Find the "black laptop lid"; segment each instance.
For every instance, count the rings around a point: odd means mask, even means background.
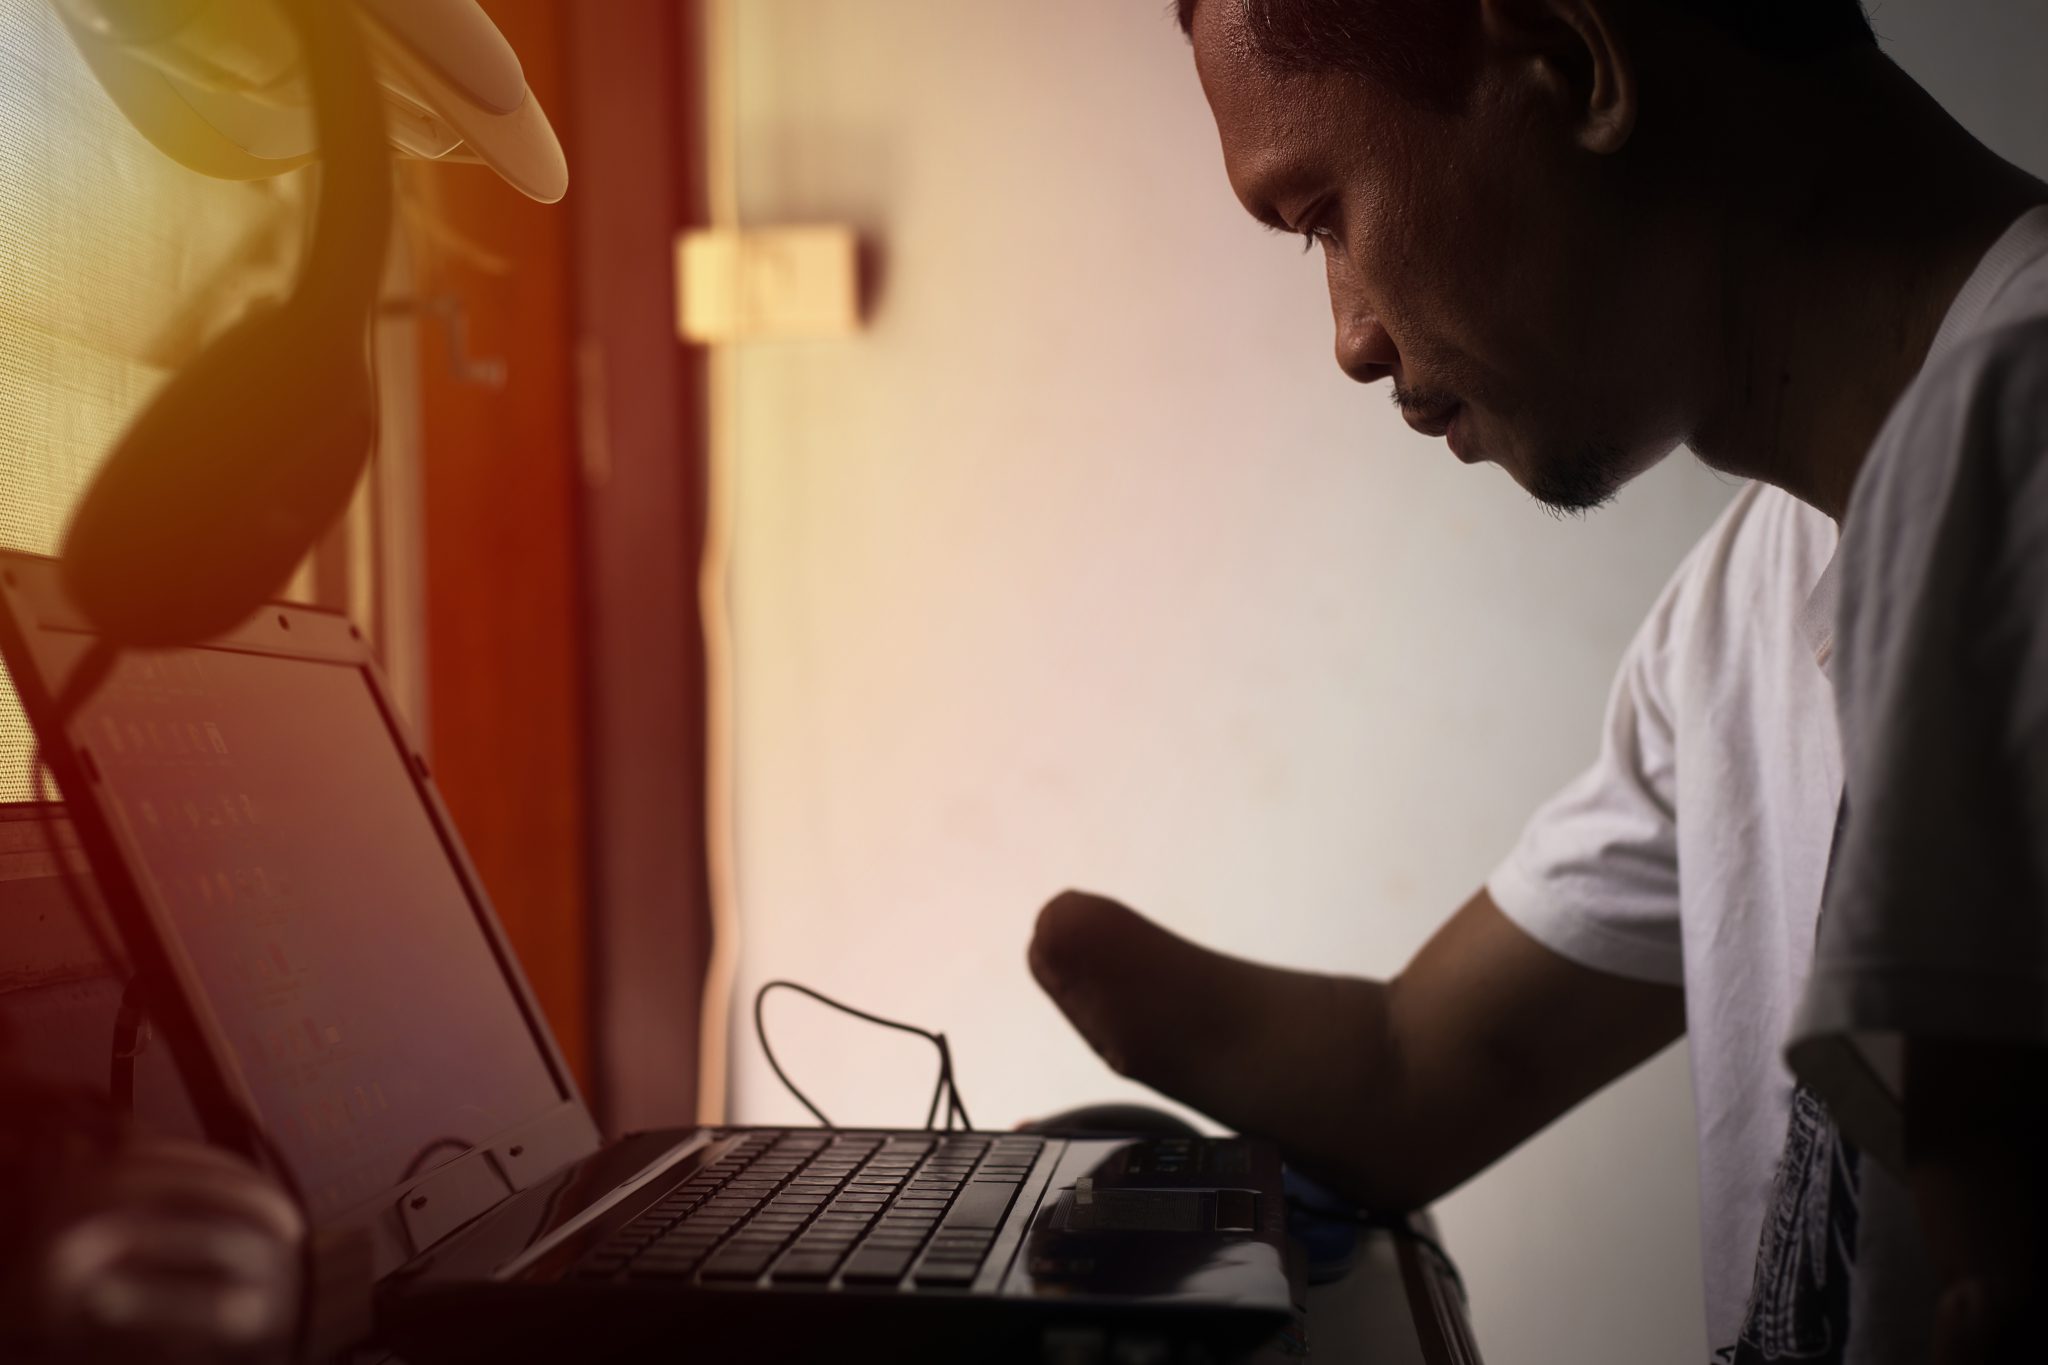
[[[215,646],[121,655],[94,695],[62,727],[89,815],[102,822],[106,851],[132,879],[148,930],[159,935],[216,1059],[298,1179],[317,1227],[390,1216],[377,1269],[431,1241],[451,1214],[456,1223],[535,1178],[594,1135],[418,759],[396,724],[363,644],[339,617],[279,607]],[[8,661],[47,746],[51,716],[34,715],[94,641],[65,620],[49,563],[7,555]],[[421,1226],[408,1228],[398,1198],[434,1172],[472,1158],[475,1166]],[[580,1120],[569,1140],[516,1140],[567,1107]],[[520,1169],[527,1148],[551,1149],[545,1167]]]

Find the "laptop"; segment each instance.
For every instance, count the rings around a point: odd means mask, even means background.
[[[375,1322],[327,1322],[330,1337],[364,1330],[409,1362],[595,1360],[661,1350],[686,1358],[1223,1362],[1259,1348],[1290,1318],[1280,1159],[1269,1145],[1245,1139],[1124,1139],[909,1130],[720,1127],[633,1133],[606,1143],[579,1094],[361,636],[342,616],[276,605],[209,646],[111,656],[66,602],[54,560],[0,552],[0,647],[163,1036],[215,1139],[256,1150],[295,1186],[313,1229],[323,1312],[373,1302]],[[66,696],[79,669],[105,673],[89,696]]]

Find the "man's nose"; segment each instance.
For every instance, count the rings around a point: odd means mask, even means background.
[[[1348,315],[1339,312],[1336,329],[1336,360],[1344,373],[1359,383],[1373,383],[1392,376],[1401,358],[1390,335],[1373,315],[1363,312]]]

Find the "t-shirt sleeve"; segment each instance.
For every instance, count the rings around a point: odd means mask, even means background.
[[[1859,484],[1846,526],[1833,670],[1844,751],[1846,797],[1809,982],[1786,1054],[1795,1071],[1827,1098],[1847,1130],[1882,1160],[1899,1160],[1896,1060],[1905,1037],[2048,1044],[2048,319],[1949,357],[1931,399],[1905,413],[1898,440],[1883,442]]]
[[[1672,643],[1689,573],[1683,567],[1660,598],[1624,656],[1607,705],[1599,754],[1594,764],[1541,807],[1487,883],[1488,893],[1509,919],[1544,945],[1575,962],[1619,976],[1675,985],[1683,981],[1675,808],[1675,739],[1670,698]]]

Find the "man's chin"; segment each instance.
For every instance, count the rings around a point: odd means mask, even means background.
[[[1517,483],[1547,510],[1558,516],[1581,516],[1611,503],[1624,485],[1654,461],[1633,460],[1620,447],[1592,442],[1565,454],[1552,453],[1530,460],[1500,461]]]

